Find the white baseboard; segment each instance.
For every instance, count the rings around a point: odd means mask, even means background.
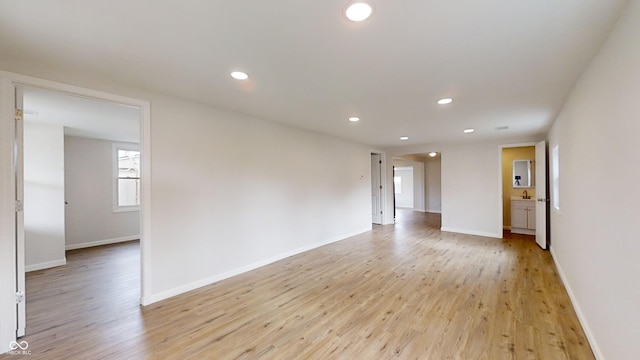
[[[435,210],[427,209],[426,212],[429,213],[436,213],[440,214],[443,212],[440,210]]]
[[[535,230],[525,229],[516,228],[512,228],[511,231],[512,234],[516,234],[531,235],[536,235]]]
[[[29,272],[39,270],[45,269],[66,265],[66,258],[42,263],[34,264],[25,266],[25,272]]]
[[[441,231],[457,233],[472,235],[487,237],[498,238],[502,238],[504,234],[500,233],[495,233],[476,231],[472,230],[460,229],[444,227],[441,227]]]
[[[145,306],[199,288],[261,267],[286,258],[295,255],[332,243],[346,239],[371,230],[371,225],[369,227],[347,234],[329,239],[326,241],[303,247],[290,251],[250,264],[219,274],[194,282],[155,294],[141,298],[142,305]]]
[[[139,235],[133,235],[131,236],[124,237],[109,239],[101,240],[89,242],[74,244],[69,244],[65,245],[65,250],[71,250],[91,247],[111,244],[141,239]]]
[[[570,299],[572,305],[577,315],[579,321],[584,331],[588,341],[594,354],[596,359],[605,359],[589,325],[573,292],[568,282],[564,272],[558,261],[554,251],[554,249],[551,245],[550,252],[553,260],[557,270],[560,278],[567,292]]]

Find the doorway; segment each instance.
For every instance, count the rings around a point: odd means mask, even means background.
[[[546,142],[542,141],[538,143],[517,144],[501,146],[500,157],[502,204],[503,237],[508,238],[513,236],[526,237],[536,241],[541,248],[548,249],[548,219],[547,170]]]
[[[411,166],[394,166],[394,190],[395,208],[414,210],[414,168]]]
[[[382,198],[383,192],[383,178],[382,174],[383,166],[382,158],[381,154],[371,153],[371,190],[372,212],[372,224],[382,224],[383,220],[383,205]]]
[[[141,109],[110,101],[106,101],[77,96],[35,87],[20,87],[23,104],[23,124],[24,246],[24,265],[25,272],[49,269],[66,264],[66,251],[127,241],[136,241],[140,239],[140,129]],[[73,275],[63,270],[57,270],[59,276],[65,277]],[[35,289],[28,283],[31,276],[25,276],[25,288]],[[30,301],[30,293],[26,292],[25,304]],[[123,171],[127,171],[125,182],[121,176]],[[126,148],[126,159],[121,153]]]
[[[144,154],[140,171],[141,175],[140,197],[141,201],[139,233],[140,243],[140,302],[143,306],[149,302],[145,299],[149,285],[145,275],[150,262],[144,261],[148,254],[145,250],[150,226],[149,209],[149,199],[145,198],[145,194],[149,194],[150,184],[149,144],[150,132],[150,102],[35,78],[4,72],[0,75],[1,90],[2,94],[0,105],[3,116],[3,133],[3,138],[11,147],[15,155],[10,162],[4,161],[0,164],[5,174],[16,174],[2,179],[1,184],[8,190],[3,197],[11,207],[3,208],[3,224],[9,220],[9,216],[16,218],[12,222],[11,237],[15,239],[12,244],[4,243],[9,237],[3,240],[3,248],[13,252],[12,256],[2,263],[3,272],[14,275],[6,277],[8,287],[15,287],[17,294],[5,293],[2,298],[1,320],[5,324],[16,324],[13,331],[3,326],[1,330],[2,340],[11,339],[24,334],[26,313],[24,303],[25,256],[24,229],[18,220],[24,215],[21,196],[24,183],[22,176],[23,151],[22,130],[24,126],[24,119],[30,112],[25,113],[20,91],[27,88],[51,91],[86,99],[92,99],[99,102],[110,102],[138,109],[138,123],[140,134],[140,150]],[[8,198],[9,194],[15,194],[15,201]]]

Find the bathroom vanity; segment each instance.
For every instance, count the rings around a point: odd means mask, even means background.
[[[516,197],[511,198],[511,233],[535,235],[536,223],[536,206],[535,199],[524,199]]]

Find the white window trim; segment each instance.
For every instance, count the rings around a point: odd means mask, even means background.
[[[129,143],[112,143],[112,187],[113,185],[112,195],[113,213],[123,212],[140,211],[140,205],[126,206],[119,206],[118,203],[118,150],[125,150],[140,151],[140,147],[139,144]]]

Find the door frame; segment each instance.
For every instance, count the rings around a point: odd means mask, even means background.
[[[384,222],[383,191],[382,181],[383,177],[382,156],[379,154],[370,153],[371,160],[370,162],[371,168],[370,172],[371,176],[371,184],[372,200],[374,192],[377,192],[377,196],[375,198],[377,201],[372,202],[372,224],[377,225],[382,225]],[[377,206],[379,213],[375,212]],[[374,185],[378,186],[374,189]]]
[[[11,154],[16,144],[13,138],[14,128],[15,87],[34,87],[102,101],[113,102],[138,108],[141,112],[140,127],[140,143],[142,162],[141,175],[142,181],[140,217],[140,256],[141,264],[140,305],[149,305],[151,280],[150,275],[151,217],[151,105],[149,101],[76,86],[4,71],[0,71],[0,131],[0,154]],[[15,206],[12,198],[16,188],[16,184],[12,174],[13,159],[3,158],[0,162],[0,172],[3,176],[0,180],[1,197],[3,206],[0,210],[0,261],[0,278],[2,286],[0,304],[0,353],[8,351],[10,342],[16,339],[15,329],[8,329],[17,323],[15,297],[15,291],[10,289],[17,289],[16,254],[15,239],[16,235],[15,218]]]
[[[510,144],[499,145],[498,152],[498,183],[499,205],[499,215],[500,233],[504,234],[504,212],[503,183],[502,179],[503,175],[503,168],[502,164],[503,160],[503,149],[508,148],[527,147],[531,146],[535,148],[535,145],[538,143],[535,141],[533,142],[529,142]]]
[[[388,185],[390,181],[393,182],[393,174],[387,158],[386,152],[372,149],[369,152],[369,157],[374,154],[380,156],[382,162],[381,167],[381,185],[382,187],[380,204],[383,212],[381,224],[383,225],[394,224],[393,209],[389,205],[393,196],[392,190]],[[371,168],[369,172],[371,175]]]
[[[25,336],[26,328],[26,299],[24,295],[17,295],[26,293],[26,278],[25,244],[24,209],[15,212],[16,250],[16,298],[21,297],[21,301],[17,303],[17,337]],[[14,182],[16,206],[19,200],[24,206],[24,118],[23,114],[19,119],[16,113],[13,124],[15,133],[14,139],[13,174],[15,179]],[[24,110],[23,101],[23,88],[18,86],[14,86],[14,102],[16,111],[20,110],[22,114]],[[14,141],[19,138],[21,141]],[[21,269],[24,271],[17,271]]]
[[[542,140],[536,144],[535,148],[536,158],[535,172],[536,182],[535,200],[536,216],[536,231],[535,229],[536,242],[542,249],[549,250],[550,246],[550,208],[549,185],[549,157],[548,148],[549,144],[547,140]],[[537,179],[541,173],[540,168],[544,169],[543,181],[545,187],[541,193]],[[544,156],[544,161],[541,165],[538,159],[539,155]],[[544,221],[544,227],[541,226],[542,221]],[[539,242],[543,240],[544,244]]]

